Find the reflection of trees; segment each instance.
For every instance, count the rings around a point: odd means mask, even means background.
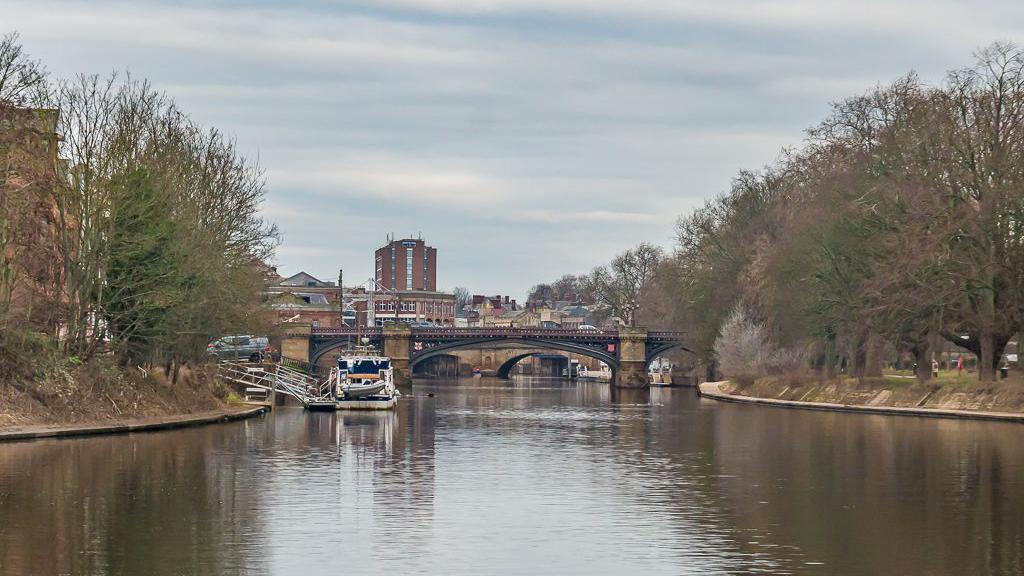
[[[1018,475],[1006,474],[1007,464],[1024,462],[1024,448],[1015,440],[1020,431],[1013,425],[971,422],[792,411],[745,407],[723,407],[714,429],[715,467],[720,475],[718,490],[731,502],[737,526],[762,535],[759,545],[798,546],[806,557],[847,573],[942,574],[1023,573],[1024,564],[1024,493]]]
[[[236,459],[220,457],[221,452],[244,451],[244,438],[233,429],[215,426],[192,430],[138,435],[0,445],[0,574],[226,574],[248,572],[260,565],[259,557],[246,554],[241,542],[262,530],[253,510],[235,496],[238,471]]]

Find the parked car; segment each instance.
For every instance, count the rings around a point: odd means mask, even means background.
[[[436,328],[440,326],[435,323],[427,321],[420,321],[411,323],[410,322],[410,327],[417,328]]]
[[[247,360],[253,362],[259,362],[271,357],[271,350],[268,338],[246,335],[235,335],[231,336],[225,336],[209,344],[207,352],[222,360]]]

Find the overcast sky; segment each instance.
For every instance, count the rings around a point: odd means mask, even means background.
[[[926,81],[939,82],[945,70],[970,63],[972,51],[995,40],[1023,41],[1024,2],[827,1],[423,0],[268,2],[201,2],[0,0],[0,32],[17,29],[27,50],[43,60],[55,76],[126,69],[152,80],[203,125],[215,126],[236,137],[241,148],[257,158],[269,177],[265,213],[284,233],[276,264],[285,275],[302,270],[331,281],[344,266],[347,281],[367,279],[373,274],[373,252],[389,234],[422,236],[438,250],[438,283],[444,290],[462,284],[474,292],[524,295],[531,285],[569,272],[583,273],[642,240],[671,247],[675,218],[725,190],[739,168],[759,168],[777,157],[781,147],[798,144],[804,129],[824,117],[831,102],[916,69]]]

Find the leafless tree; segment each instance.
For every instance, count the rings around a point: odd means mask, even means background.
[[[609,265],[600,267],[593,271],[590,278],[590,285],[598,303],[608,307],[614,315],[630,326],[636,326],[637,312],[642,305],[645,297],[651,288],[659,265],[664,256],[660,248],[646,243],[642,243],[636,247],[616,256]]]
[[[12,32],[0,37],[0,102],[21,107],[35,104],[45,99],[47,71],[39,61],[31,59],[23,50],[18,33]]]

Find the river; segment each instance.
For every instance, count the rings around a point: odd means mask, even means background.
[[[417,381],[394,413],[310,413],[282,407],[270,415],[241,422],[166,432],[0,444],[0,575],[441,574],[919,574],[1024,574],[1024,427],[1010,424],[792,410],[701,401],[690,388],[613,393],[607,384],[541,380]]]

